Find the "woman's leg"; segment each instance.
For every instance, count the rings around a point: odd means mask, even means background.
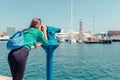
[[[10,67],[13,79],[14,80],[22,80],[24,76],[24,73],[26,65],[27,58],[29,51],[29,50],[25,48],[21,48],[21,49],[13,51],[12,50],[8,56],[8,60]]]
[[[14,57],[12,55],[13,51],[11,51],[8,56],[8,61],[10,68],[12,76],[13,76],[14,66],[14,58],[13,60]]]

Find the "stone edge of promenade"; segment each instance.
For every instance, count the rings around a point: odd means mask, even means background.
[[[0,75],[0,80],[12,80],[12,78],[10,77]]]

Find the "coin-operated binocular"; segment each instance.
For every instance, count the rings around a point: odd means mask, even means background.
[[[53,73],[53,54],[55,50],[59,45],[60,44],[56,41],[55,37],[55,33],[58,33],[62,30],[59,28],[57,28],[53,26],[46,26],[47,30],[48,44],[48,46],[41,45],[43,46],[41,47],[45,50],[46,54],[46,70],[47,76],[47,80],[53,80],[53,75],[52,77]]]

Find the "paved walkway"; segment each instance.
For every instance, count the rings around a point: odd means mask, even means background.
[[[11,77],[3,76],[0,75],[0,80],[12,80],[12,78]]]

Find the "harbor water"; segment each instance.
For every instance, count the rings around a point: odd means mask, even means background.
[[[120,42],[115,42],[111,44],[82,44],[76,43],[72,44],[66,43],[61,43],[59,47],[55,50],[54,54],[53,72],[53,79],[56,80],[120,80]],[[28,58],[27,63],[24,79],[27,80],[46,80],[46,55],[43,49],[41,47],[34,50],[31,50],[31,51]],[[9,50],[6,49],[6,42],[4,41],[0,41],[0,75],[7,76],[11,76],[10,71],[7,60],[7,55],[8,57]]]

